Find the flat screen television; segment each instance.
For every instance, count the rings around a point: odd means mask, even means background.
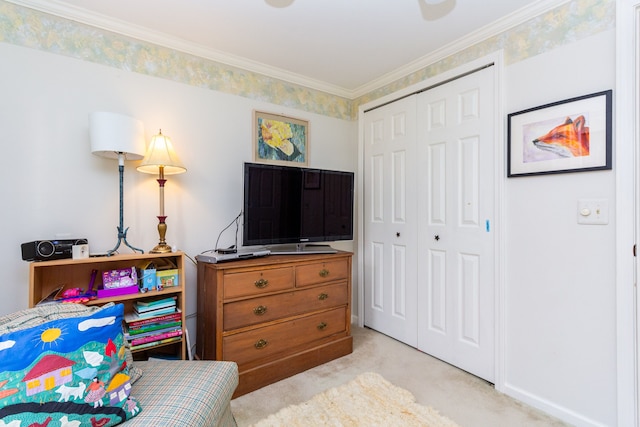
[[[243,246],[270,246],[271,251],[276,253],[301,252],[336,252],[330,246],[307,244],[315,242],[327,242],[353,239],[354,185],[354,173],[339,171],[267,164],[244,163]]]

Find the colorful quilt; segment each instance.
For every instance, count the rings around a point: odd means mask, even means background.
[[[116,425],[138,414],[141,409],[135,399],[130,396],[131,381],[125,355],[125,339],[122,331],[123,305],[117,304],[97,311],[87,316],[58,319],[25,329],[3,334],[0,338],[0,426],[28,427],[78,427],[82,426],[105,427]]]

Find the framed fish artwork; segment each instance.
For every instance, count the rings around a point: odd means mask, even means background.
[[[608,90],[552,103],[509,114],[508,119],[507,176],[512,177],[559,173],[579,172],[612,169],[612,91]]]
[[[254,109],[253,114],[253,160],[257,162],[294,165],[301,166],[309,166],[309,122],[301,119],[292,118],[287,116],[256,111]]]

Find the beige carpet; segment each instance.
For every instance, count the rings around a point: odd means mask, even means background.
[[[367,372],[360,375],[346,384],[328,390],[301,404],[287,407],[255,424],[254,427],[295,427],[324,426],[342,427],[377,426],[456,427],[457,425],[447,418],[440,415],[434,409],[417,404],[413,395],[408,391],[390,383],[377,373]]]

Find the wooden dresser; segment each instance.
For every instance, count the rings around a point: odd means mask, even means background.
[[[335,254],[274,255],[259,258],[213,264],[198,262],[197,285],[198,310],[196,354],[199,359],[235,361],[238,365],[240,380],[234,398],[352,352],[352,340],[350,327],[351,309],[351,282],[352,252],[339,252]]]

